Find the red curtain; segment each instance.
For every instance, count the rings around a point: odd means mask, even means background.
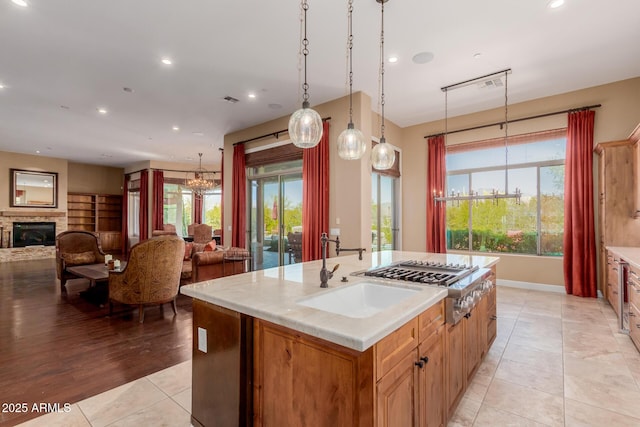
[[[198,224],[202,224],[203,204],[203,195],[196,194],[194,198],[194,223]]]
[[[164,222],[163,214],[164,202],[164,180],[163,171],[159,170],[153,170],[153,192],[152,215],[152,230],[163,230]]]
[[[233,173],[232,184],[232,246],[246,248],[246,181],[245,158],[245,151],[243,143],[234,146],[232,173]]]
[[[130,175],[126,174],[124,177],[123,195],[122,204],[122,222],[121,245],[121,250],[122,254],[126,256],[128,252],[128,196],[130,179]]]
[[[140,215],[139,219],[140,235],[140,242],[148,239],[148,230],[149,220],[148,216],[149,208],[148,204],[149,190],[149,185],[148,170],[141,170],[140,177]]]
[[[321,259],[321,232],[329,232],[329,122],[323,121],[323,135],[320,142],[316,147],[304,150],[303,155],[303,216],[302,255],[303,261],[308,261]]]
[[[221,228],[220,243],[224,245],[224,150],[222,149],[220,150],[221,156],[221,197],[220,201],[221,205],[221,209],[220,224]]]
[[[564,266],[565,286],[567,294],[588,297],[597,297],[596,252],[594,225],[593,172],[593,133],[595,112],[590,110],[569,113],[568,121],[565,170],[564,241]]]
[[[446,153],[445,140],[444,135],[438,135],[428,139],[427,194],[427,205],[426,209],[427,215],[426,244],[427,252],[440,253],[446,253],[446,231],[445,227],[446,205],[444,202],[434,202],[435,195],[442,195],[445,193],[446,173],[446,164],[445,159]]]

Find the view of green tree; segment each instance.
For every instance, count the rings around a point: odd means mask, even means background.
[[[221,228],[221,206],[217,205],[210,209],[205,212],[205,223],[211,226],[214,230]]]

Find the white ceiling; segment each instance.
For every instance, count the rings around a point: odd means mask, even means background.
[[[9,0],[0,0],[0,84],[7,86],[0,90],[0,150],[65,158],[78,162],[122,166],[145,159],[197,163],[197,152],[204,152],[204,163],[217,163],[224,134],[289,114],[300,107],[299,47],[300,10],[298,1],[224,0],[27,0],[29,8],[18,7]],[[385,54],[398,56],[398,63],[385,65],[385,117],[402,127],[444,118],[443,86],[509,68],[509,103],[518,102],[640,76],[640,0],[567,0],[561,8],[549,9],[546,0],[391,0],[385,4]],[[308,25],[308,78],[311,105],[324,102],[346,95],[346,70],[347,0],[309,0]],[[378,97],[380,5],[374,0],[354,0],[354,89],[368,93],[376,106]],[[504,91],[475,89],[449,93],[449,116],[503,106]],[[420,65],[411,62],[414,54],[424,51],[433,52],[434,61]],[[167,55],[175,64],[166,67],[159,60]],[[226,95],[240,99],[235,105],[222,100]],[[109,109],[107,115],[97,113],[99,106]],[[253,100],[246,97],[251,90],[258,96]]]

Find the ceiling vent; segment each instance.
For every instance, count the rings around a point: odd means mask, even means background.
[[[479,89],[483,89],[487,88],[488,89],[495,88],[504,87],[504,83],[502,79],[503,78],[494,78],[486,80],[477,83]]]
[[[234,104],[238,102],[239,102],[239,100],[233,97],[229,96],[226,96],[223,98],[226,102]]]

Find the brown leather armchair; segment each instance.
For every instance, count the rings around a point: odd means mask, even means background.
[[[56,235],[56,266],[57,278],[60,280],[61,292],[66,292],[65,284],[67,280],[77,278],[75,275],[67,271],[67,267],[90,264],[103,263],[105,254],[101,247],[99,234],[87,231],[66,231]]]
[[[128,262],[124,270],[120,272],[109,272],[109,314],[113,313],[113,302],[131,305],[138,305],[140,324],[144,321],[144,305],[171,303],[175,316],[177,313],[175,300],[178,293],[185,248],[185,243],[183,239],[177,236],[160,236],[134,245],[131,249]]]

